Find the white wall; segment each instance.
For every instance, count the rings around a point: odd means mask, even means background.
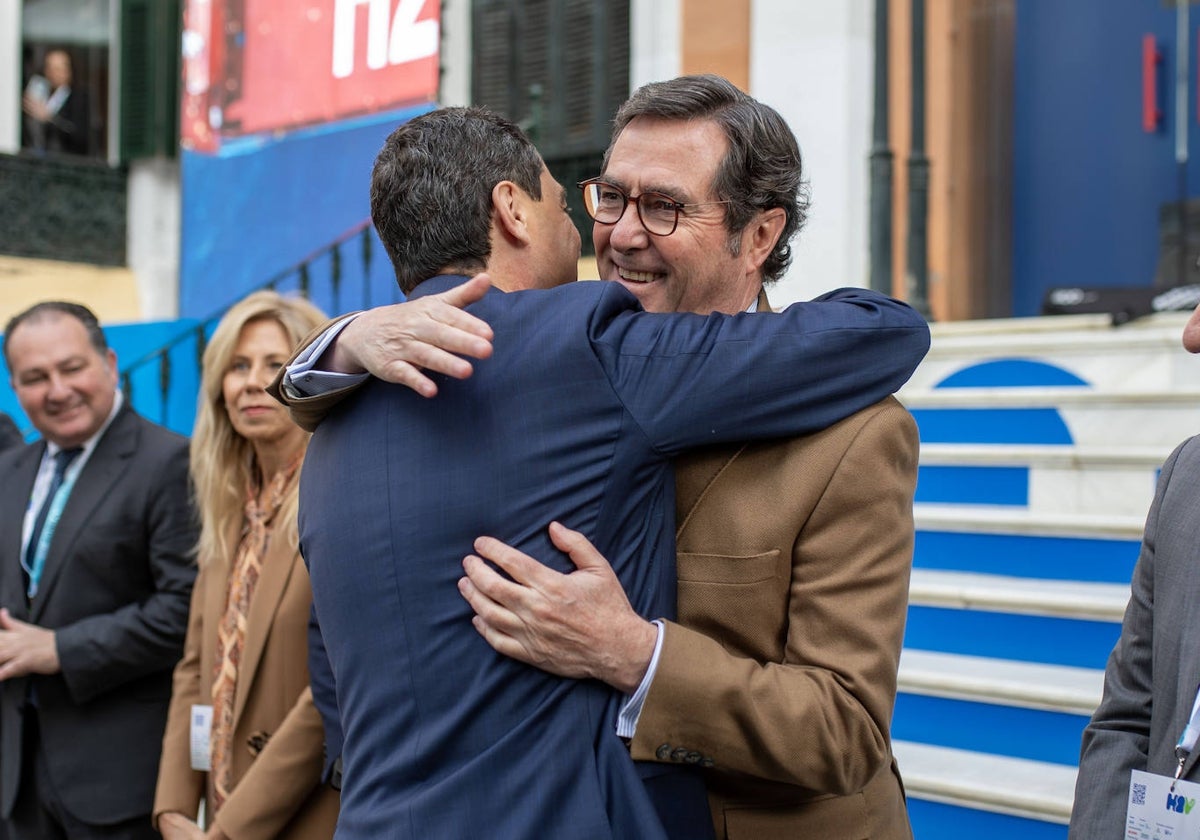
[[[136,279],[142,319],[147,320],[164,320],[178,317],[178,301],[181,211],[179,164],[177,160],[152,159],[134,162],[130,167],[128,180],[127,229],[127,262]]]
[[[439,106],[465,106],[471,104],[471,23],[470,0],[443,0],[441,11],[441,34],[440,57],[441,73],[439,97]]]
[[[630,41],[631,60],[630,77],[631,91],[649,82],[669,79],[681,74],[681,20],[682,16],[680,0],[632,0],[630,7]]]
[[[751,22],[751,94],[780,111],[798,138],[812,194],[812,206],[808,222],[794,242],[794,262],[788,274],[779,281],[770,297],[776,306],[813,296],[840,286],[868,285],[868,203],[872,102],[873,10],[870,0],[753,0]]]
[[[21,0],[0,0],[0,70],[0,153],[14,154],[20,149],[21,96],[21,46],[22,42],[21,9]]]
[[[870,0],[753,0],[751,7],[750,94],[780,111],[797,136],[814,201],[807,224],[794,241],[793,266],[771,291],[772,302],[778,306],[842,286],[868,285],[868,193],[872,106],[873,6]],[[679,75],[681,65],[681,0],[633,0],[631,7],[631,86]]]

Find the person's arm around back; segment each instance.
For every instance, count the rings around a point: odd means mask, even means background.
[[[491,356],[492,328],[463,309],[482,298],[490,287],[489,277],[483,273],[448,291],[335,319],[310,333],[268,387],[268,393],[288,407],[295,423],[308,431],[314,431],[327,414],[365,382],[367,373],[389,382],[406,386],[426,397],[435,397],[438,388],[428,374],[440,374],[459,379],[469,378],[474,368],[464,357],[485,359]],[[316,359],[310,359],[307,368],[318,373],[343,375],[340,383],[329,385],[329,376],[311,386],[299,381],[298,362],[307,358],[312,347],[328,339],[328,345]]]

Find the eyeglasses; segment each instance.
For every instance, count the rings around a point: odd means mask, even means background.
[[[637,196],[631,196],[619,187],[596,177],[577,184],[583,192],[584,206],[590,218],[600,224],[615,225],[622,217],[629,203],[635,203],[640,221],[649,234],[667,237],[675,231],[678,223],[680,211],[688,208],[731,203],[727,200],[696,203],[681,203],[664,194],[653,192],[645,192]]]

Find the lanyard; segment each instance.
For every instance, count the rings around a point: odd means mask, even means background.
[[[1178,763],[1174,777],[1176,781],[1181,777],[1184,765],[1188,757],[1195,748],[1198,740],[1200,740],[1200,689],[1198,689],[1193,705],[1191,715],[1180,737],[1175,749],[1175,753]]]
[[[60,519],[75,482],[81,470],[77,469],[59,487],[54,497],[36,547],[32,567],[26,570],[29,576],[28,598],[36,597],[53,534]]]

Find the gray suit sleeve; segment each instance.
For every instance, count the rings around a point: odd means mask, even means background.
[[[1119,640],[1106,666],[1102,701],[1083,733],[1079,771],[1069,832],[1069,840],[1122,840],[1125,836],[1125,822],[1130,776],[1132,769],[1147,769],[1155,677],[1153,670],[1154,619],[1156,547],[1160,526],[1160,514],[1176,465],[1185,444],[1176,449],[1164,465],[1146,523],[1140,553],[1133,575],[1130,601],[1126,610]],[[1174,686],[1162,686],[1158,690],[1174,690]]]

